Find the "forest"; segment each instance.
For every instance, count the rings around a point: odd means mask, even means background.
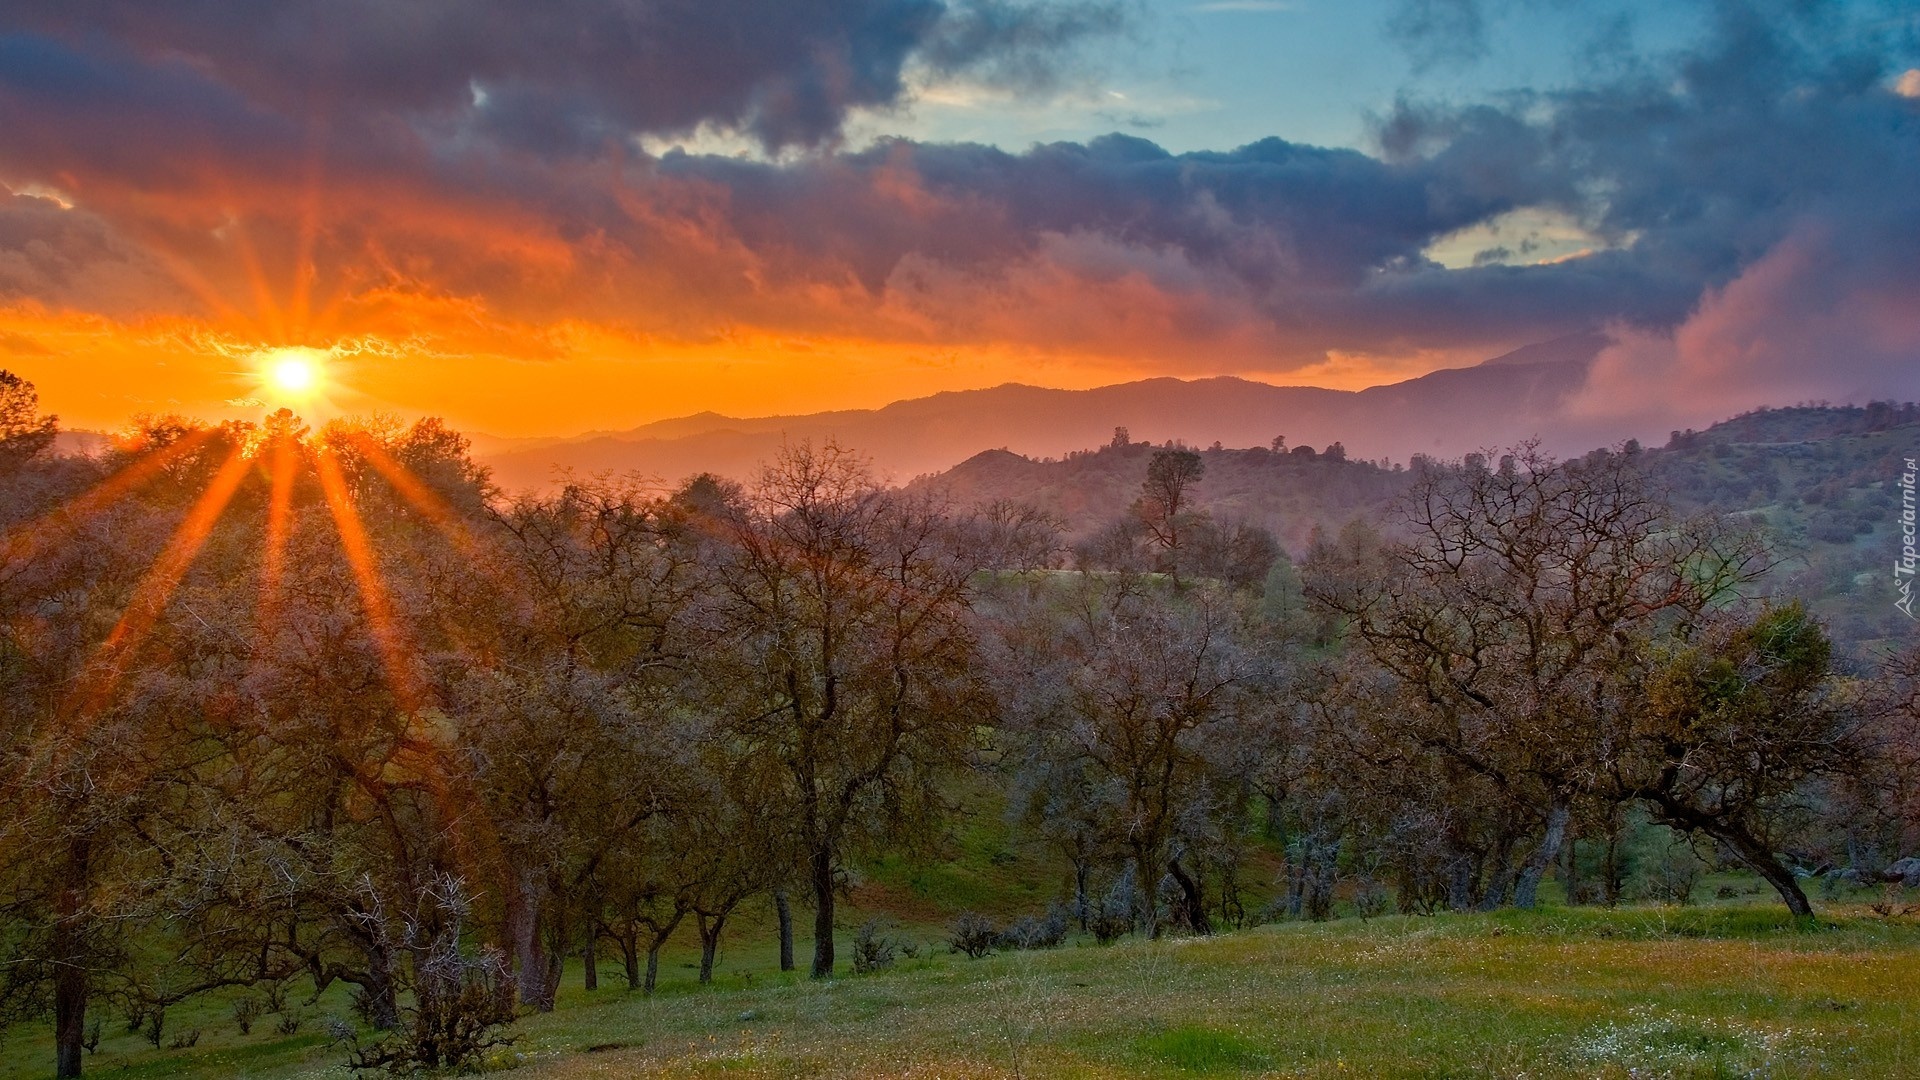
[[[826,980],[892,960],[874,926],[847,927],[841,906],[864,868],[936,853],[966,817],[990,812],[1059,860],[1046,903],[1008,925],[966,912],[948,930],[961,952],[1207,935],[1266,921],[1536,908],[1548,882],[1570,906],[1623,901],[1623,850],[1635,829],[1666,828],[1708,865],[1751,873],[1794,918],[1810,919],[1825,883],[1920,885],[1920,649],[1847,647],[1817,611],[1779,586],[1783,545],[1767,519],[1713,505],[1708,467],[1686,471],[1633,443],[1557,461],[1528,446],[1325,481],[1369,511],[1295,532],[1211,512],[1199,497],[1223,459],[1185,446],[1117,443],[1104,454],[1137,467],[1109,507],[959,498],[935,484],[886,487],[855,447],[791,444],[748,485],[706,474],[671,483],[580,477],[538,494],[503,493],[442,422],[337,421],[312,429],[284,409],[257,424],[142,417],[97,455],[61,455],[30,384],[0,372],[0,970],[0,1025],[52,1027],[56,1076],[79,1077],[105,1023],[168,1040],[167,1012],[215,994],[258,1003],[347,988],[353,1010],[327,1034],[352,1068],[406,1073],[476,1066],[574,978],[592,989],[609,961],[631,991],[652,993],[668,942],[693,937],[703,984],[747,912],[772,911],[781,967]],[[1302,469],[1310,456],[1276,445],[1256,451]]]

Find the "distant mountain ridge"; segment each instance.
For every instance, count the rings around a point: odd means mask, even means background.
[[[1525,347],[1473,367],[1441,370],[1407,381],[1355,391],[1268,384],[1227,376],[1189,380],[1161,377],[1075,392],[1012,383],[986,389],[946,392],[872,409],[741,419],[708,412],[656,422],[628,430],[532,444],[476,439],[476,452],[507,489],[541,488],[562,474],[638,474],[672,481],[703,470],[746,480],[784,441],[835,441],[872,457],[880,473],[897,482],[950,468],[989,447],[1040,459],[1103,444],[1119,426],[1141,441],[1179,440],[1196,445],[1263,446],[1282,434],[1293,445],[1342,442],[1353,457],[1404,460],[1417,453],[1450,456],[1540,436],[1551,448],[1571,453],[1614,438],[1567,422],[1564,406],[1583,384],[1591,360],[1607,342],[1600,334],[1581,334]]]

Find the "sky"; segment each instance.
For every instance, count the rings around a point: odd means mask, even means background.
[[[578,434],[705,410],[756,416],[857,407],[1007,381],[1081,388],[1156,375],[1243,377],[1351,388],[1398,380],[1592,327],[1611,333],[1578,408],[1642,426],[1701,423],[1760,404],[1920,397],[1920,12],[1910,2],[1435,0],[291,0],[267,8],[237,0],[7,0],[0,15],[0,365],[34,381],[68,426],[113,430],[140,412],[244,419],[286,403],[306,413],[429,414],[500,436]]]

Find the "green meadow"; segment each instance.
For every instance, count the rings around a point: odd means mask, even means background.
[[[1125,941],[1102,947],[1081,939],[1053,951],[1002,953],[975,960],[947,952],[934,925],[895,929],[920,954],[879,972],[816,982],[778,971],[770,941],[741,939],[724,956],[714,985],[697,985],[688,948],[667,958],[662,989],[650,998],[626,990],[617,968],[607,965],[598,992],[584,992],[576,963],[555,1011],[523,1018],[513,1045],[494,1054],[490,1067],[526,1077],[1342,1077],[1905,1077],[1920,1074],[1920,920],[1855,904],[1829,905],[1815,924],[1795,924],[1774,904],[1735,902],[1693,907],[1570,908],[1270,925],[1206,938]],[[285,1036],[270,1015],[242,1037],[226,1003],[210,1000],[169,1017],[170,1031],[200,1030],[193,1047],[156,1049],[111,1016],[87,1071],[117,1077],[311,1077],[344,1075],[345,1047],[329,1043],[326,1015],[345,1015],[345,996],[329,993],[310,1003],[288,995],[301,1029]],[[0,1078],[49,1074],[51,1038],[37,1027],[9,1032]]]

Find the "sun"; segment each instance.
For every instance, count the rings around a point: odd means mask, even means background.
[[[324,351],[303,347],[284,347],[262,351],[257,357],[257,373],[263,391],[277,401],[303,402],[314,397],[322,390],[326,375]]]

